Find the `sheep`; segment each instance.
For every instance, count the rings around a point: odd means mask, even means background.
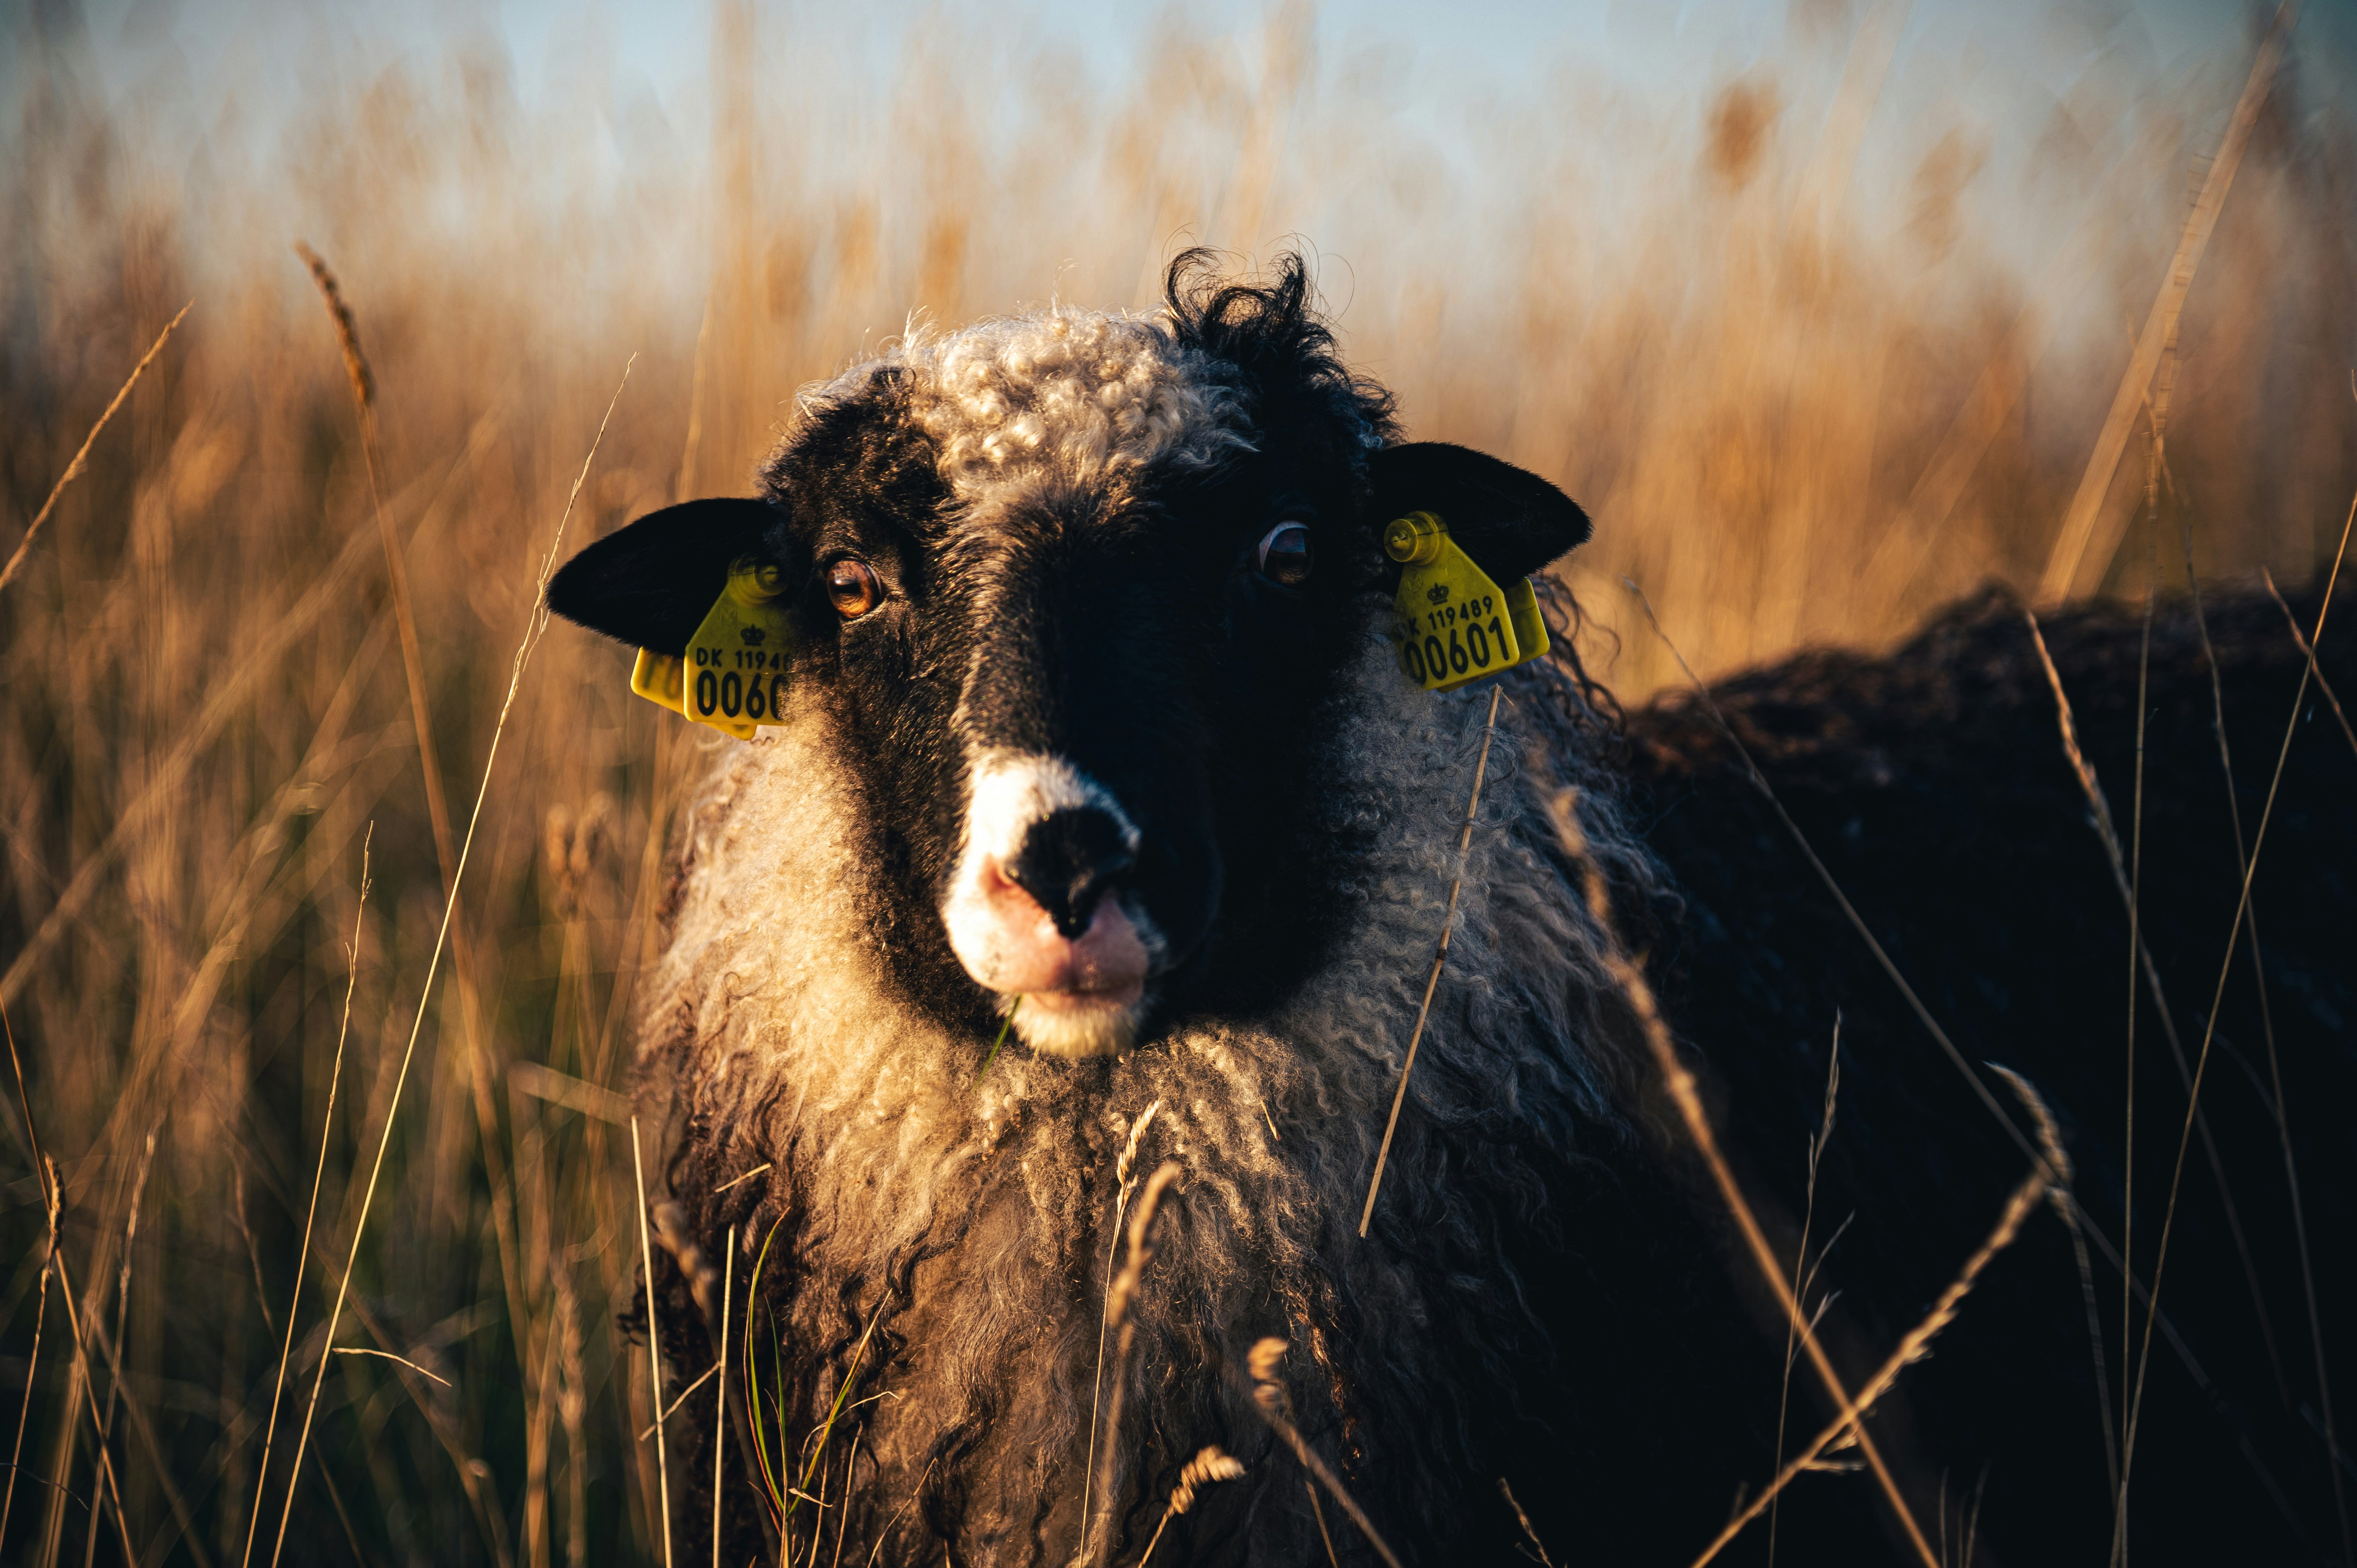
[[[640,1316],[680,1387],[712,1365],[726,1282],[734,1281],[721,1547],[730,1562],[768,1553],[762,1472],[806,1547],[812,1527],[888,1563],[1112,1562],[1143,1550],[1188,1459],[1215,1444],[1247,1468],[1171,1519],[1157,1561],[1296,1563],[1374,1558],[1261,1419],[1245,1352],[1277,1337],[1284,1401],[1390,1549],[1410,1561],[1495,1561],[1526,1539],[1495,1486],[1507,1477],[1539,1538],[1570,1557],[1669,1559],[1710,1535],[1738,1479],[1766,1474],[1782,1332],[1674,1134],[1609,961],[1620,940],[1648,950],[1696,1060],[1707,1064],[1770,1214],[1788,1195],[1794,1072],[1863,978],[1814,925],[1808,950],[1738,943],[1722,865],[1773,865],[1786,902],[1806,896],[1689,708],[1620,714],[1577,660],[1559,589],[1554,653],[1506,671],[1488,782],[1460,857],[1469,775],[1492,711],[1487,682],[1431,693],[1408,679],[1394,644],[1386,523],[1425,512],[1499,584],[1540,572],[1587,538],[1587,516],[1551,484],[1480,453],[1402,439],[1388,393],[1344,364],[1296,258],[1264,282],[1222,280],[1193,252],[1174,262],[1158,317],[1056,308],[904,340],[804,394],[752,498],[656,511],[580,553],[550,585],[554,611],[638,650],[653,692],[737,583],[768,607],[759,728],[723,752],[685,811],[638,1046],[641,1109],[668,1128],[666,1237]],[[1929,1211],[1971,1215],[2004,1151],[1964,1117],[1873,1168]],[[694,1558],[710,1551],[716,1379],[673,1422],[674,1537]],[[1159,1162],[1178,1166],[1114,1349],[1102,1348],[1124,1197]],[[1786,1540],[1810,1554],[1884,1551],[1891,1517],[1864,1495],[1797,1492]],[[1875,1424],[1920,1508],[1940,1494],[1949,1409],[1900,1393]],[[1917,1279],[1846,1256],[1827,1340],[1856,1361]],[[1454,880],[1448,950],[1365,1240],[1357,1225]],[[2348,775],[2325,766],[2276,855],[2345,868],[2348,828],[2315,802]],[[1943,1081],[1914,1061],[1868,1090],[1912,1132]],[[2061,628],[2066,676],[2083,642],[2113,650],[2095,703],[2112,723],[2119,628],[2095,616]],[[823,1427],[826,1509],[774,1489]],[[2005,1316],[2076,1328],[2088,1360],[2075,1282]],[[1738,735],[1789,720],[1773,678],[1738,695]],[[2296,960],[2326,1007],[2348,1004],[2311,924]],[[1974,791],[1971,756],[1920,779],[1894,756],[1901,792]],[[2013,1057],[2035,1079],[2076,1041],[2050,1027]],[[2068,1409],[2074,1464],[2098,1438],[2092,1394]],[[1979,1424],[2029,1394],[1988,1387],[1956,1419]],[[1962,1255],[1971,1224],[1889,1245]],[[1991,1486],[1993,1523],[2051,1494]],[[1620,911],[1616,937],[1585,895],[1592,868]],[[1838,733],[1819,738],[1829,764],[1864,767]],[[1833,694],[1810,693],[1801,715],[1845,714]],[[2017,688],[2008,746],[2035,729]],[[1878,1041],[1903,1031],[1879,993]],[[1549,816],[1571,801],[1577,852]]]

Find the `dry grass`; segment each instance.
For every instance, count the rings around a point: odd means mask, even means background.
[[[694,112],[658,101],[591,37],[537,80],[479,34],[397,50],[356,33],[331,48],[241,36],[114,87],[87,29],[12,19],[0,372],[5,721],[0,726],[0,995],[24,1054],[23,1104],[5,1119],[0,1353],[25,1387],[0,1554],[232,1563],[266,1532],[367,1560],[539,1563],[663,1554],[661,1403],[611,1325],[641,1261],[626,1112],[617,1112],[668,826],[704,744],[628,694],[614,650],[562,633],[517,668],[551,526],[577,492],[576,540],[686,494],[739,491],[792,391],[929,309],[947,321],[1055,296],[1144,307],[1162,258],[1190,239],[1253,254],[1308,236],[1353,358],[1396,387],[1414,434],[1480,446],[1563,482],[1599,520],[1571,578],[1600,619],[1589,652],[1632,699],[1676,675],[1612,585],[1634,575],[1707,672],[1820,638],[1878,643],[1986,574],[2037,580],[2121,376],[2120,316],[2148,311],[2252,63],[2249,39],[2166,67],[2084,18],[2086,68],[1998,56],[1978,78],[2036,80],[2046,98],[1984,102],[1945,45],[1803,22],[1655,87],[1567,55],[1551,75],[1494,84],[1289,9],[1230,37],[1171,19],[1138,66],[1109,80],[982,17],[941,15],[880,65],[813,59],[803,28],[725,3]],[[2178,326],[2169,482],[2203,498],[2202,572],[2310,568],[2357,474],[2333,422],[2357,323],[2348,111],[2287,68],[2258,111]],[[318,1391],[302,1470],[265,1455],[280,1366]],[[484,774],[495,736],[505,750],[467,852],[439,796]],[[581,459],[630,352],[645,355],[587,472]],[[289,247],[301,236],[334,263],[336,316]],[[447,918],[457,984],[428,986]],[[2132,559],[2088,568],[2117,588],[2144,585]],[[2135,506],[2121,475],[2097,511]]]
[[[1604,964],[1637,1019],[1655,1068],[1677,1109],[1686,1133],[1709,1170],[1719,1195],[1783,1316],[1872,1470],[1885,1498],[1927,1568],[1943,1568],[1860,1417],[1871,1398],[1853,1400],[1784,1277],[1783,1268],[1720,1150],[1692,1074],[1678,1055],[1641,965],[1620,946],[1604,874],[1589,854],[1575,793],[1566,790],[1550,804],[1556,832],[1574,864],[1584,868],[1589,910],[1607,938]]]
[[[1199,1488],[1209,1484],[1239,1478],[1244,1474],[1244,1466],[1214,1445],[1204,1447],[1183,1469],[1145,1551],[1141,1555],[1137,1568],[1146,1568],[1171,1519],[1190,1510]]]
[[[1806,1148],[1806,1172],[1803,1221],[1792,1265],[1791,1293],[1796,1304],[1805,1307],[1809,1283],[1841,1234],[1838,1229],[1821,1251],[1814,1266],[1808,1262],[1821,1163],[1835,1125],[1840,1081],[1840,1015],[1837,1010],[1834,1023],[1820,1128],[1809,1140]],[[1796,1341],[1800,1323],[1797,1315],[1788,1327],[1781,1370],[1774,1445],[1774,1460],[1781,1467],[1790,1402],[1791,1374],[1798,1348]],[[1767,1564],[1773,1568],[1780,1510],[1776,1497],[1765,1498],[1770,1517]],[[1810,1316],[1812,1327],[1821,1318],[1831,1299],[1828,1295]]]
[[[2048,1168],[2057,1172],[2064,1187],[2052,1186],[2044,1171],[2033,1170],[2010,1194],[1989,1234],[1968,1257],[1921,1321],[1904,1335],[1882,1364],[1862,1386],[1855,1404],[1824,1427],[1749,1501],[1695,1561],[1693,1568],[1703,1568],[1762,1512],[1770,1510],[1785,1487],[1818,1463],[1821,1455],[1852,1440],[1859,1421],[1895,1384],[1901,1370],[1927,1356],[1932,1340],[1955,1321],[1962,1302],[1996,1255],[2010,1245],[2042,1194],[2064,1210],[2070,1170],[2050,1112],[2026,1079],[1999,1068],[2038,1125]],[[1937,1561],[1945,1568],[1945,1522],[1941,1529],[1943,1550]],[[1962,1563],[1969,1568],[1972,1555],[1967,1546]]]
[[[1469,847],[1495,729],[1502,687],[1493,686],[1460,840],[1458,874],[1452,876],[1434,959],[1421,999],[1375,1162],[1358,1229],[1359,1237],[1365,1239],[1379,1193],[1390,1147],[1397,1127],[1420,1041],[1429,1016],[1432,1002],[1444,969],[1462,886],[1462,865]]]
[[[1128,1203],[1143,1177],[1136,1171],[1136,1158],[1142,1138],[1164,1103],[1158,1097],[1131,1123],[1114,1169],[1115,1204],[1107,1248],[1103,1283],[1101,1289],[1101,1322],[1093,1370],[1090,1433],[1084,1458],[1081,1515],[1082,1536],[1074,1555],[1085,1561],[1094,1516],[1089,1511],[1095,1477],[1099,1417],[1102,1412],[1105,1340],[1112,1319],[1114,1274],[1117,1243]]]
[[[348,950],[348,982],[328,1083],[320,1147],[297,1251],[296,1274],[286,1312],[286,1326],[264,1428],[254,1501],[250,1512],[242,1563],[251,1563],[255,1528],[262,1516],[273,1443],[293,1347],[303,1283],[317,1216],[319,1192],[326,1177],[337,1092],[341,1081],[345,1047],[350,1036],[351,998],[357,984],[369,886],[369,851],[373,840],[373,824],[363,835],[353,939]],[[257,1305],[268,1325],[267,1304],[261,1292],[257,1252]],[[311,1410],[316,1408],[316,1384],[313,1405],[307,1408],[307,1431]]]
[[[1254,1384],[1244,1388],[1232,1368],[1227,1370],[1230,1379],[1253,1396],[1252,1408],[1315,1480],[1324,1487],[1389,1568],[1402,1568],[1401,1562],[1330,1466],[1311,1447],[1290,1418],[1286,1407],[1290,1401],[1269,1397],[1267,1391],[1279,1387],[1273,1369],[1287,1348],[1286,1340],[1265,1337],[1255,1344],[1249,1358]],[[1336,1557],[1321,1509],[1316,1516],[1330,1564]],[[1310,1493],[1314,1505],[1317,1492]]]
[[[662,1363],[650,1311],[648,1358],[650,1402],[656,1415],[649,1428],[654,1439],[658,1483],[656,1520],[660,1530],[663,1568],[671,1568],[673,1561],[671,1539],[667,1455],[662,1425],[675,1406],[666,1406],[662,1398]],[[630,1122],[633,1170],[638,1208],[638,1234],[642,1282],[651,1282],[655,1277],[651,1265],[651,1226],[647,1216],[644,1154],[642,1150],[638,1120],[634,1115]]]
[[[2293,703],[2262,812],[2253,836],[2223,957],[2189,1088],[2189,1106],[2176,1152],[2152,1273],[2121,1453],[2121,1479],[2115,1514],[2113,1555],[2115,1561],[2124,1556],[2136,1444],[2150,1359],[2151,1342],[2181,1187],[2186,1155],[2201,1108],[2201,1093],[2216,1033],[2217,1013],[2251,908],[2251,889],[2266,843],[2285,766],[2316,667],[2311,651]],[[2302,1263],[2319,1371],[2327,1453],[2337,1457],[2340,1448],[2332,1412],[2319,1324],[2303,1243]],[[2330,567],[2316,624],[2307,639],[2309,648],[2320,641],[2352,531],[2357,531],[2357,493],[2353,495]],[[2345,1544],[2350,1535],[2350,1521],[2338,1466],[2328,1467],[2341,1536]],[[2278,1076],[2276,1103],[2280,1127],[2284,1110]],[[2285,1132],[2287,1165],[2290,1146]]]
[[[1129,1360],[1135,1336],[1135,1324],[1127,1318],[1127,1307],[1142,1285],[1144,1272],[1153,1254],[1151,1240],[1159,1203],[1168,1190],[1183,1180],[1184,1168],[1176,1162],[1166,1160],[1146,1178],[1127,1228],[1125,1262],[1106,1293],[1103,1322],[1114,1343],[1110,1395],[1105,1401],[1103,1429],[1105,1440],[1103,1455],[1097,1461],[1092,1491],[1098,1510],[1088,1532],[1095,1537],[1095,1553],[1082,1560],[1099,1565],[1109,1562],[1112,1539],[1111,1519]]]
[[[91,428],[90,433],[57,480],[39,509],[26,526],[4,566],[0,564],[0,590],[4,590],[16,576],[63,492],[84,471],[91,448],[193,306],[193,300],[167,323]]]
[[[1297,1422],[1288,1386],[1282,1376],[1283,1356],[1289,1347],[1288,1342],[1273,1337],[1261,1339],[1254,1347],[1247,1362],[1254,1401],[1264,1412],[1276,1416],[1290,1426]],[[1339,1562],[1315,1480],[1305,1477],[1304,1484],[1329,1568],[1339,1568]],[[1500,1477],[1501,1487],[1511,1500],[1511,1490],[1503,1477]]]

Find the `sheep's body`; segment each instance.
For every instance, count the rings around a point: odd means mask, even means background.
[[[1249,1466],[1171,1521],[1156,1561],[1298,1565],[1326,1558],[1303,1469],[1265,1430],[1240,1370],[1255,1340],[1287,1338],[1286,1384],[1306,1435],[1411,1561],[1497,1561],[1520,1535],[1493,1485],[1505,1476],[1559,1560],[1683,1562],[1774,1465],[1785,1326],[1691,1156],[1601,961],[1601,938],[1545,809],[1564,788],[1716,1102],[1770,1230],[1791,1247],[1836,1009],[1847,1014],[1845,1098],[1812,1234],[1860,1217],[1813,1293],[1840,1287],[1824,1337],[1855,1385],[1970,1251],[2028,1162],[1924,1036],[1697,708],[1674,697],[1611,726],[1574,658],[1512,671],[1469,855],[1458,851],[1489,692],[1416,693],[1384,642],[1398,574],[1380,542],[1388,519],[1437,510],[1464,551],[1508,584],[1585,539],[1585,514],[1545,482],[1463,449],[1398,441],[1385,394],[1340,365],[1295,263],[1266,287],[1189,284],[1188,258],[1158,320],[1058,311],[905,345],[807,396],[755,499],[672,508],[588,548],[551,584],[556,610],[646,649],[676,655],[736,566],[770,567],[791,660],[783,721],[721,757],[683,814],[662,958],[642,990],[641,1103],[669,1132],[670,1250],[656,1256],[652,1321],[674,1388],[710,1365],[724,1251],[735,1240],[724,1560],[767,1555],[759,1493],[791,1501],[795,1544],[892,1563],[1051,1564],[1138,1552],[1183,1465],[1214,1443]],[[2025,627],[2001,602],[1959,612],[1887,660],[1815,654],[1727,684],[1727,703],[1814,842],[1965,1051],[2028,1072],[2072,1130],[2088,1210],[2116,1234],[2120,1165],[2111,1150],[2126,934]],[[2298,1441],[2308,1336],[2273,1122],[2216,1113],[2276,1347],[2260,1358],[2198,1158],[2166,1284],[2174,1348],[2158,1349],[2139,1440],[2136,1562],[2330,1538],[2323,1447]],[[1996,1266],[1937,1349],[1876,1412],[1876,1440],[1919,1520],[1935,1520],[1993,1460],[1976,1563],[2103,1551],[2110,1525],[2083,1287],[2060,1229],[2041,1222]],[[2311,732],[2273,819],[2261,884],[2280,1066],[2294,1103],[2323,1321],[2348,1296],[2350,985],[2352,757]],[[2208,724],[2209,669],[2181,610],[2169,612],[2154,659],[2144,918],[2191,1053],[2238,886]],[[2238,598],[2217,622],[2247,832],[2300,660],[2265,602]],[[2139,627],[2086,609],[2053,628],[2059,662],[2125,821]],[[1867,1561],[1902,1539],[1867,1482],[1808,1477],[1779,1520],[1782,1549],[1813,1561]],[[2150,1272],[2182,1094],[2148,1015],[2138,1081],[2137,1273]],[[1178,1165],[1122,1341],[1098,1353],[1127,1142],[1134,1176]],[[716,1381],[673,1420],[675,1551],[707,1554]],[[1458,871],[1457,922],[1368,1238],[1356,1226]],[[2119,1321],[2120,1275],[2099,1263],[2090,1284],[2104,1324]],[[1803,1361],[1785,1446],[1821,1419]],[[1339,1560],[1372,1562],[1370,1547],[1327,1508]],[[2233,1001],[2224,1025],[2238,1062],[2260,1036]],[[2223,1524],[2201,1511],[2196,1481],[2235,1498]],[[983,1070],[1015,991],[1014,1040]]]
[[[2201,1094],[2273,1333],[2271,1351],[2201,1133],[2191,1139],[2161,1295],[2171,1327],[2155,1342],[2131,1488],[2136,1562],[2321,1561],[2341,1552],[2291,1196],[2271,1102],[2268,1023],[2287,1104],[2326,1352],[2341,1373],[2356,1283],[2348,1240],[2357,1223],[2357,757],[2312,683],[2269,815],[2270,789],[2305,662],[2276,603],[2248,588],[2208,602],[2244,841],[2267,831],[2253,895],[2273,1006],[2263,1023],[2244,934]],[[1986,1061],[2026,1073],[2061,1119],[2089,1217],[2115,1247],[2122,1240],[2128,918],[2082,789],[2063,756],[2055,700],[2018,600],[1996,592],[1953,607],[1889,657],[1817,652],[1720,683],[1717,701],[1824,862],[1941,1024],[2024,1128],[2029,1126]],[[1674,874],[1686,907],[1655,959],[1675,1022],[1717,1068],[1750,1187],[1797,1222],[1835,1010],[1843,1014],[1842,1105],[1816,1198],[1817,1237],[1856,1215],[1825,1270],[1843,1294],[1831,1323],[1852,1367],[1867,1367],[1910,1326],[1991,1223],[2025,1160],[1921,1026],[1699,705],[1675,693],[1631,719],[1634,811],[1650,844]],[[2050,1217],[2033,1224],[1968,1302],[1930,1361],[1906,1373],[1893,1425],[1958,1498],[1989,1475],[1980,1524],[1993,1561],[2094,1562],[2109,1548],[2108,1474],[2080,1279],[2067,1231]],[[2197,1061],[2241,887],[2234,817],[2223,788],[2208,655],[2186,599],[2160,604],[2151,642],[2142,793],[2141,918],[2182,1047],[2181,1059],[2139,979],[2134,1248],[2139,1279],[2151,1278],[2187,1111],[2184,1071]],[[2045,618],[2044,633],[2123,841],[2135,841],[2140,610],[2099,604]],[[2122,1276],[2090,1245],[2115,1423],[2122,1382]],[[2357,682],[2348,623],[2327,630],[2322,668],[2344,699]],[[1792,1496],[1803,1529],[1827,1506],[1857,1506],[1837,1485],[1813,1477]],[[2293,598],[2311,628],[2320,595]],[[1744,1401],[1773,1396],[1755,1373]]]
[[[786,1373],[797,1441],[878,1305],[895,1289],[858,1387],[894,1395],[846,1419],[865,1433],[851,1539],[877,1536],[931,1473],[925,1506],[904,1516],[892,1551],[940,1531],[971,1562],[1025,1562],[1076,1537],[1119,1153],[1135,1120],[1160,1102],[1137,1154],[1140,1175],[1168,1157],[1186,1169],[1134,1316],[1139,1327],[1121,1434],[1119,1542],[1151,1526],[1172,1474],[1206,1442],[1264,1458],[1272,1443],[1217,1368],[1267,1334],[1296,1341],[1290,1369],[1311,1429],[1395,1483],[1368,1499],[1394,1531],[1414,1538],[1450,1505],[1445,1414],[1467,1398],[1458,1364],[1527,1338],[1517,1306],[1483,1258],[1500,1230],[1537,1219],[1551,1164],[1621,1144],[1612,1049],[1600,1042],[1593,930],[1546,830],[1537,778],[1517,766],[1547,700],[1534,680],[1501,725],[1441,997],[1424,1040],[1372,1244],[1357,1240],[1355,1224],[1447,899],[1487,693],[1434,699],[1408,691],[1372,626],[1319,804],[1325,831],[1362,845],[1339,958],[1266,1016],[1195,1021],[1117,1060],[1069,1062],[1006,1048],[982,1077],[988,1036],[952,1033],[894,1000],[866,956],[858,821],[832,785],[813,714],[729,754],[689,811],[675,928],[653,983],[645,1071],[678,1097],[686,1150],[670,1176],[708,1245],[734,1225],[748,1252],[770,1246],[762,1297],[798,1361]],[[1236,1533],[1246,1561],[1290,1563],[1318,1548],[1298,1477],[1256,1478],[1209,1490],[1165,1547]],[[672,1364],[690,1377],[711,1359],[695,1310],[682,1300]],[[1600,792],[1587,813],[1591,832],[1636,865]],[[765,1161],[773,1170],[714,1199],[702,1197]],[[1335,1431],[1333,1390],[1345,1391],[1349,1435]],[[747,1516],[731,1551],[759,1541]]]

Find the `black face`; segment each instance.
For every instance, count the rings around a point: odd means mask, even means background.
[[[898,984],[947,1022],[987,1027],[998,1000],[955,909],[986,826],[982,778],[1006,757],[1049,768],[1019,836],[980,875],[1082,950],[1108,904],[1135,927],[1150,959],[1147,1017],[1254,1005],[1315,961],[1351,846],[1308,829],[1340,682],[1360,660],[1398,575],[1380,548],[1382,525],[1408,510],[1439,511],[1465,549],[1501,581],[1536,569],[1586,536],[1579,510],[1545,482],[1460,447],[1392,445],[1383,395],[1342,373],[1295,276],[1269,290],[1174,292],[1173,349],[1238,392],[1251,429],[1216,462],[1165,461],[1110,476],[1056,462],[996,489],[953,488],[908,372],[887,362],[818,405],[769,463],[762,500],[697,502],[644,518],[571,561],[550,587],[556,611],[655,652],[679,652],[735,563],[773,563],[793,585],[794,682],[820,696],[831,752],[859,803],[875,938]],[[1054,785],[1069,774],[1086,787],[1068,800]]]
[[[970,757],[991,752],[1062,758],[1113,796],[1138,832],[1135,854],[1087,840],[1103,817],[1076,811],[1070,833],[1087,865],[1115,862],[1109,883],[1144,908],[1161,939],[1157,989],[1170,1001],[1219,977],[1215,949],[1250,943],[1253,913],[1274,914],[1302,884],[1300,809],[1318,743],[1315,720],[1351,652],[1381,557],[1360,517],[1359,472],[1254,455],[1214,475],[1128,489],[1043,486],[985,524],[963,516],[911,434],[905,451],[875,452],[878,434],[896,425],[888,389],[831,415],[866,433],[866,441],[797,444],[769,476],[782,505],[772,555],[813,563],[797,613],[810,679],[827,693],[840,761],[863,786],[874,853],[892,894],[877,925],[906,979],[935,1004],[975,1011],[985,1001],[952,953],[940,918],[964,832]],[[1035,898],[1052,909],[1059,889],[1033,886]],[[879,472],[912,475],[907,485],[877,484]],[[866,447],[856,465],[841,461],[846,445]]]

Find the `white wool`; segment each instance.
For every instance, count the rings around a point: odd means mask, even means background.
[[[967,758],[969,802],[963,831],[962,854],[982,854],[1003,860],[1014,855],[1028,828],[1056,811],[1092,809],[1106,812],[1119,826],[1125,843],[1134,854],[1140,837],[1116,797],[1064,757],[991,748],[977,751]]]
[[[1238,394],[1216,362],[1177,343],[1156,318],[1058,307],[1032,316],[980,321],[946,336],[918,332],[852,374],[860,381],[884,367],[906,376],[915,421],[934,444],[940,473],[959,499],[970,502],[1008,482],[1051,478],[1085,484],[1123,478],[1166,462],[1202,467],[1251,446],[1249,425]]]

